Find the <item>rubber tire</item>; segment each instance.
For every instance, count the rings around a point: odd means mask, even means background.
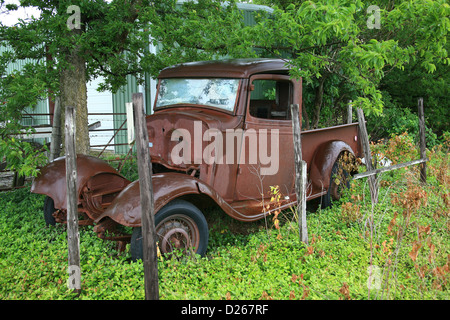
[[[163,207],[155,216],[155,227],[164,220],[174,214],[182,214],[186,215],[194,221],[199,231],[199,246],[195,252],[197,254],[204,256],[207,250],[209,235],[209,231],[207,222],[202,212],[198,208],[188,201],[178,199],[172,201]],[[135,227],[131,237],[130,250],[132,261],[143,260],[142,227]]]
[[[43,209],[44,213],[44,219],[46,223],[47,226],[52,225],[52,226],[56,225],[56,221],[52,214],[55,212],[54,201],[51,197],[47,196],[44,201],[44,205]]]
[[[330,182],[329,187],[327,193],[322,199],[322,209],[324,209],[332,206],[333,202],[333,201],[340,200],[334,198],[331,193],[331,188],[332,184],[335,184],[334,180],[334,176],[338,173],[339,167],[339,161],[340,157],[338,157],[338,158],[333,165],[330,178]],[[345,187],[348,189],[350,188],[350,179],[348,179],[349,175],[349,174],[345,169],[344,172],[346,179]]]

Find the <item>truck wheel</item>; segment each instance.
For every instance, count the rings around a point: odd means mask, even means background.
[[[55,216],[54,218],[53,214],[55,212],[54,201],[51,197],[47,196],[44,201],[44,209],[43,207],[44,215],[44,219],[46,223],[47,227],[49,225],[55,226],[56,224]]]
[[[158,246],[161,254],[170,253],[175,250],[181,250],[185,255],[193,252],[202,256],[205,254],[207,248],[209,235],[208,225],[204,216],[200,210],[192,204],[183,200],[174,200],[162,208],[155,216],[155,221]],[[133,261],[143,258],[142,229],[138,227],[133,230],[130,247],[131,255]]]
[[[337,201],[341,198],[343,190],[350,188],[350,175],[342,166],[340,162],[341,158],[342,157],[338,157],[333,166],[331,172],[329,188],[326,195],[322,198],[322,208],[331,207],[333,201]]]

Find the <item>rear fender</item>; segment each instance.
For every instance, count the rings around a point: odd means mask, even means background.
[[[350,146],[346,143],[342,141],[336,140],[334,141],[330,141],[323,144],[318,147],[313,159],[311,163],[310,172],[310,178],[312,182],[313,188],[316,190],[326,190],[329,188],[331,172],[334,164],[337,159],[342,152],[347,151],[354,155],[354,152]]]
[[[197,178],[182,173],[167,172],[152,175],[152,182],[154,202],[154,211],[155,215],[164,205],[177,198],[188,195],[205,195],[213,200],[228,213],[231,209],[223,199],[209,186]],[[107,217],[122,225],[130,227],[141,227],[140,188],[139,181],[137,180],[128,185],[113,201],[110,206],[93,222],[99,223],[103,219]]]
[[[31,187],[31,192],[46,195],[53,199],[54,203],[55,209],[67,209],[66,172],[65,157],[61,157],[56,159],[41,169],[39,175],[35,178]],[[118,181],[122,188],[129,184],[128,180],[120,175],[117,171],[106,162],[98,158],[79,154],[77,157],[77,192],[78,204],[82,203],[80,195],[83,189],[87,186],[89,181],[96,181],[105,180],[105,176],[113,175],[115,179],[109,179]]]

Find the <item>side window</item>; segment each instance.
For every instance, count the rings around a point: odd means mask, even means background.
[[[255,79],[252,83],[252,89],[250,99],[249,111],[251,116],[259,118],[279,120],[286,120],[290,119],[290,112],[289,107],[292,102],[292,84],[290,81]]]

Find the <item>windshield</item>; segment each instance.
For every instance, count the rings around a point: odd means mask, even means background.
[[[174,78],[172,79],[164,79],[160,80],[159,90],[156,104],[156,108],[168,106],[173,106],[181,104],[204,105],[223,109],[229,111],[233,111],[235,106],[240,79],[182,79]]]

